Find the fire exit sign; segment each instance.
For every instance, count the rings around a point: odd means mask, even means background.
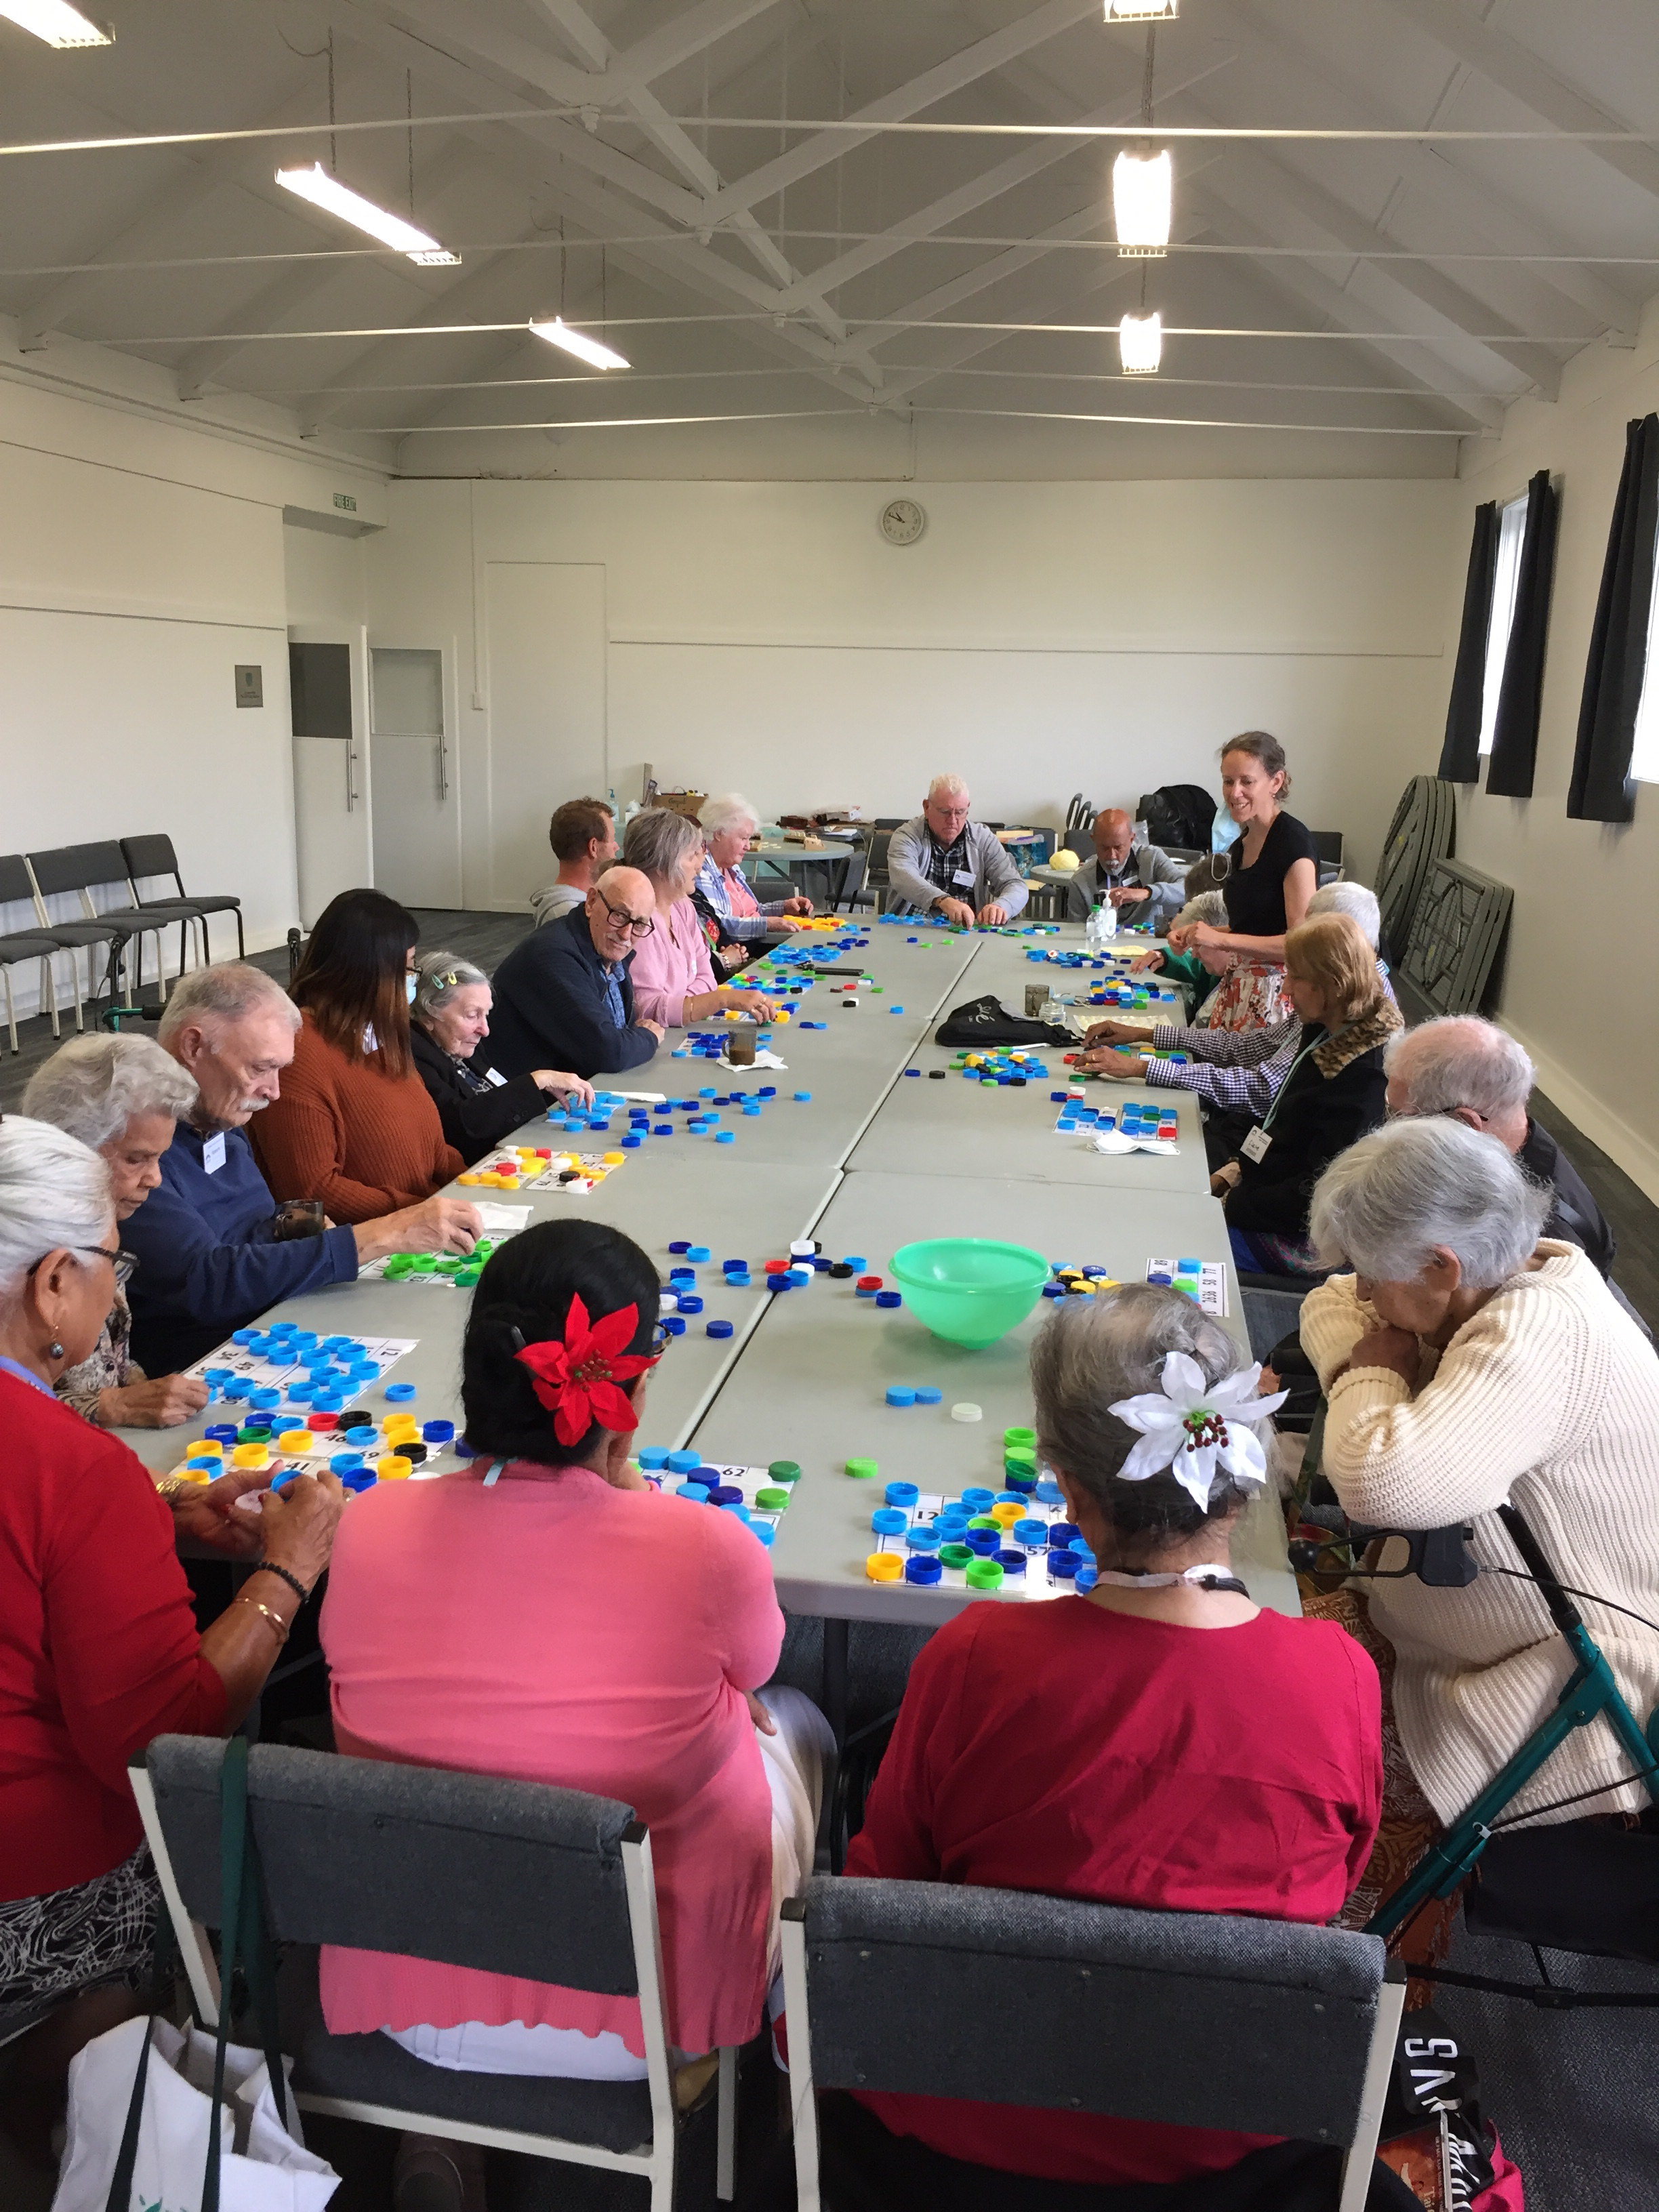
[[[336,509],[349,513],[356,513],[357,509],[357,502],[354,495],[337,491],[333,496],[333,505]]]

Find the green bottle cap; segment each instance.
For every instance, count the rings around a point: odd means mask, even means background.
[[[790,1501],[791,1492],[786,1488],[767,1486],[757,1492],[755,1504],[757,1510],[767,1511],[781,1511],[787,1508]]]
[[[848,1459],[845,1464],[845,1471],[849,1476],[861,1480],[875,1479],[878,1473],[878,1463],[872,1458],[856,1457]]]
[[[1001,1524],[993,1518],[986,1516],[981,1516],[971,1518],[968,1524],[969,1528],[974,1529],[1000,1529]]]
[[[948,1543],[941,1547],[939,1555],[942,1563],[945,1567],[954,1570],[966,1569],[974,1561],[975,1555],[968,1546],[959,1543]]]
[[[966,1580],[968,1586],[977,1589],[994,1590],[1000,1587],[1004,1577],[1004,1569],[995,1559],[974,1558],[966,1568]]]
[[[1035,1429],[1028,1426],[1011,1426],[1005,1429],[1003,1437],[1005,1448],[1034,1450],[1036,1440]]]
[[[800,1478],[801,1470],[799,1463],[787,1460],[780,1460],[770,1463],[767,1473],[773,1482],[782,1484],[793,1484]]]

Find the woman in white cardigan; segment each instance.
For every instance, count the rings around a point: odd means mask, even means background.
[[[1325,1170],[1311,1200],[1310,1231],[1326,1265],[1354,1267],[1311,1292],[1304,1307],[1300,1334],[1329,1400],[1323,1467],[1347,1513],[1361,1523],[1410,1529],[1469,1522],[1481,1568],[1518,1571],[1522,1564],[1494,1509],[1513,1501],[1564,1582],[1659,1620],[1659,1358],[1581,1249],[1537,1237],[1549,1201],[1497,1140],[1439,1117],[1396,1121],[1360,1140]],[[1571,1655],[1528,1583],[1487,1571],[1467,1589],[1430,1589],[1415,1578],[1368,1583],[1370,1620],[1394,1648],[1394,1712],[1407,1763],[1440,1822],[1455,1817],[1553,1708],[1571,1668]],[[1575,1731],[1515,1800],[1512,1811],[1559,1822],[1643,1808],[1650,1801],[1604,1721]],[[1659,1698],[1659,1632],[1583,1597],[1577,1601],[1640,1723]],[[1543,1808],[1579,1791],[1597,1793],[1571,1806]]]

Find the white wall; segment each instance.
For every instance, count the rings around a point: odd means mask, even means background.
[[[933,771],[951,767],[970,777],[979,811],[994,818],[1058,821],[1074,790],[1103,805],[1176,780],[1212,783],[1221,738],[1257,725],[1280,735],[1293,759],[1296,810],[1314,825],[1346,830],[1356,868],[1369,874],[1394,802],[1408,775],[1433,764],[1443,708],[1460,487],[1439,481],[920,483],[929,526],[915,546],[891,548],[876,526],[892,484],[402,483],[390,488],[387,531],[366,544],[372,635],[461,639],[461,746],[469,903],[488,905],[488,568],[502,561],[601,565],[608,643],[606,781],[627,800],[648,760],[661,783],[745,790],[765,812],[849,802],[884,814],[910,812]],[[541,787],[516,778],[513,804],[544,811],[571,792],[551,751]]]
[[[1650,951],[1659,934],[1659,787],[1641,788],[1632,823],[1617,828],[1567,820],[1565,806],[1587,654],[1628,421],[1659,408],[1659,303],[1652,305],[1633,352],[1591,347],[1568,365],[1557,404],[1522,402],[1510,410],[1501,442],[1469,446],[1456,522],[1460,554],[1443,619],[1455,637],[1474,507],[1480,502],[1513,497],[1539,468],[1549,468],[1560,492],[1559,533],[1534,796],[1528,800],[1490,797],[1477,787],[1459,789],[1456,856],[1515,888],[1500,1017],[1534,1055],[1544,1089],[1656,1200],[1659,1201],[1659,1136],[1653,1109],[1659,1085],[1659,1030],[1654,1021]]]
[[[296,914],[286,637],[289,593],[284,563],[284,532],[283,507],[331,511],[335,488],[349,485],[365,520],[375,520],[380,479],[336,460],[288,454],[112,393],[101,400],[8,374],[0,377],[0,762],[5,799],[0,850],[12,852],[163,830],[173,837],[186,887],[240,896],[250,947],[278,945]],[[264,708],[237,708],[232,670],[240,662],[263,667]],[[33,1008],[35,969],[14,974],[20,1012]],[[234,950],[228,924],[216,927],[215,950]],[[9,907],[0,925],[17,927],[33,916]],[[357,551],[343,539],[318,539],[331,550]]]

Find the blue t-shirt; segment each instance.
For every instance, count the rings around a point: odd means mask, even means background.
[[[121,1243],[140,1262],[127,1291],[132,1316],[131,1356],[153,1376],[185,1369],[273,1305],[302,1292],[357,1276],[356,1244],[350,1227],[339,1226],[318,1237],[273,1242],[275,1204],[242,1129],[224,1133],[224,1164],[210,1174],[204,1163],[204,1145],[213,1141],[181,1121],[161,1164],[161,1183],[121,1226]]]

